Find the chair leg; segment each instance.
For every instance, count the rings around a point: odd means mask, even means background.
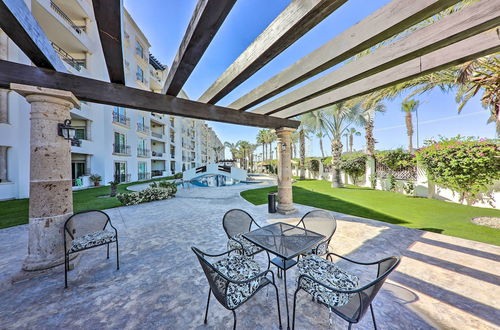
[[[69,266],[68,268],[68,256],[65,252],[64,272],[65,271],[64,273],[65,277],[65,288],[68,288],[67,274]]]
[[[209,307],[210,297],[211,293],[211,289],[209,289],[208,297],[207,302],[206,311],[205,313],[204,324],[207,324],[208,311]]]
[[[116,241],[116,254],[117,270],[121,269],[119,267],[119,251],[118,238]]]
[[[374,326],[374,329],[377,330],[377,327],[374,313],[373,308],[371,302],[370,304],[370,308],[373,322]]]
[[[295,328],[295,315],[296,305],[297,293],[298,293],[300,289],[298,287],[294,294],[293,308],[292,317],[292,330],[296,329]]]
[[[278,313],[279,324],[279,328],[282,329],[281,315],[280,308],[279,298],[278,289],[275,283],[270,283],[274,286],[276,293],[276,297]]]
[[[109,259],[109,242],[107,245],[107,259]]]
[[[268,260],[268,266],[267,268],[269,271],[271,263],[270,260],[271,262],[269,253],[266,249],[265,253],[266,252]]]
[[[236,317],[236,313],[235,310],[232,310],[233,314],[234,320],[233,330],[236,330],[237,321]]]
[[[351,330],[352,327],[352,323],[349,322],[348,330]]]

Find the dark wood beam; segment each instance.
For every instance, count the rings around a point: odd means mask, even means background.
[[[468,61],[500,51],[500,29],[496,28],[482,33],[414,59],[350,84],[331,91],[278,112],[272,115],[281,118],[290,118],[359,96],[402,82],[436,71],[455,65],[459,65]]]
[[[217,102],[247,79],[319,23],[348,0],[292,0],[290,4],[278,16],[255,40],[204,93],[199,99],[200,102],[209,103],[213,104]]]
[[[51,43],[38,23],[24,2],[20,0],[0,0],[0,27],[7,35],[24,53],[36,66],[44,68],[51,69],[62,72],[67,72],[66,68],[54,49]]]
[[[0,60],[0,88],[9,89],[11,83],[21,84],[70,91],[80,100],[153,112],[178,116],[257,127],[272,128],[286,127],[297,128],[301,122],[267,116],[237,111],[227,108],[198,102],[176,97],[129,87],[122,85],[49,70],[12,62]]]
[[[170,69],[162,91],[165,94],[177,96],[180,91],[203,55],[222,24],[237,0],[199,0],[195,9],[176,56]]]
[[[325,70],[330,68],[371,47],[395,35],[437,13],[455,4],[461,0],[393,0],[386,5],[332,39],[319,48],[299,60],[281,72],[271,78],[230,104],[229,107],[241,110],[246,110],[308,79]]]
[[[416,31],[390,45],[382,47],[373,52],[346,64],[335,70],[253,110],[254,113],[265,114],[270,114],[302,102],[333,89],[338,88],[426,54],[485,31],[500,25],[500,0],[483,0],[479,2]]]
[[[121,0],[92,0],[95,17],[99,33],[101,43],[110,80],[112,83],[125,84],[125,78],[123,60],[122,35],[122,5]]]

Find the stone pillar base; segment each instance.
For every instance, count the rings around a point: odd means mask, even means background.
[[[277,212],[281,214],[287,215],[290,214],[297,212],[297,209],[294,208],[293,204],[278,204],[277,208]]]
[[[64,263],[63,234],[65,221],[70,217],[72,213],[68,214],[42,218],[33,218],[29,219],[29,235],[28,254],[23,263],[22,269],[26,271],[31,271],[42,270],[54,267]]]

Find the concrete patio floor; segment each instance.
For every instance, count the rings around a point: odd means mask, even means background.
[[[0,329],[105,329],[224,329],[232,327],[233,315],[212,298],[207,326],[202,324],[208,289],[207,281],[190,247],[194,245],[207,252],[223,252],[226,246],[226,237],[221,224],[223,213],[232,208],[242,208],[251,213],[261,225],[281,221],[295,224],[310,207],[297,205],[299,212],[290,216],[267,215],[267,205],[253,206],[238,195],[241,190],[254,188],[259,185],[240,185],[228,187],[180,189],[175,199],[107,210],[119,232],[121,269],[117,272],[114,255],[107,261],[105,247],[90,250],[81,254],[69,276],[69,289],[64,289],[63,267],[37,277],[12,284],[10,279],[18,273],[26,252],[28,234],[26,225],[0,230]],[[374,302],[377,323],[381,329],[498,329],[500,325],[500,247],[336,213],[338,228],[332,240],[331,249],[335,252],[357,260],[371,261],[392,255],[403,255],[402,262],[383,287]],[[237,310],[239,329],[278,329],[274,293],[270,287],[268,298],[265,288]],[[296,329],[346,329],[348,323],[333,315],[333,325],[329,326],[329,313],[327,308],[311,301],[308,295],[301,293],[298,299]],[[295,267],[288,272],[290,307],[295,286]],[[277,280],[281,298],[282,320],[286,327],[286,316],[283,295],[283,280]],[[373,329],[369,313],[354,329]],[[366,282],[373,273],[360,273],[360,269],[351,269]],[[257,258],[263,265],[265,259]]]

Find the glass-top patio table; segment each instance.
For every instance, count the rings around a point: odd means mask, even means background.
[[[327,237],[309,230],[281,222],[272,224],[257,229],[242,235],[248,240],[276,256],[270,261],[283,271],[285,294],[285,299],[287,314],[287,324],[289,329],[289,313],[287,289],[286,270],[294,266],[297,262],[294,258],[305,252],[309,251],[315,246]]]

